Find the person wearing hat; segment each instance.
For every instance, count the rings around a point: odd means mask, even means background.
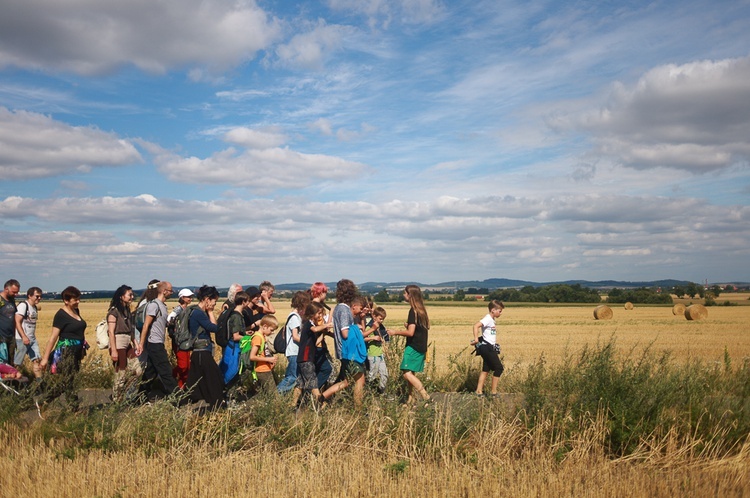
[[[178,305],[174,307],[167,317],[167,330],[172,343],[172,349],[175,355],[177,361],[172,373],[176,379],[180,389],[184,389],[186,383],[190,365],[190,351],[181,351],[178,346],[174,336],[177,324],[180,316],[191,303],[195,295],[191,289],[187,288],[182,288],[178,294]]]

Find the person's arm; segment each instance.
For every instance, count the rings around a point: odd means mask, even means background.
[[[397,330],[393,331],[389,331],[389,334],[394,335],[399,335],[407,337],[411,337],[414,335],[416,328],[416,324],[411,323],[413,324],[405,324],[406,326],[406,330],[400,331]]]
[[[382,323],[380,320],[373,318],[370,328],[363,333],[363,336],[366,342],[383,342],[379,332],[380,327]]]
[[[255,362],[263,362],[270,363],[271,367],[275,366],[276,360],[275,356],[270,357],[260,356],[258,355],[260,346],[256,344],[252,345],[249,360]]]
[[[192,313],[191,320],[194,316],[199,325],[204,328],[208,332],[212,332],[214,333],[218,331],[218,327],[216,319],[212,311],[207,309],[205,313]]]
[[[276,310],[271,301],[271,297],[268,295],[267,291],[262,291],[262,312],[265,314],[275,314]]]
[[[228,325],[231,335],[233,341],[238,342],[241,340],[244,334],[244,322],[241,315],[237,316],[234,312],[228,319]]]
[[[140,354],[140,352],[144,349],[147,337],[150,331],[151,326],[154,322],[155,316],[149,315],[147,314],[144,320],[144,325],[140,337],[140,342],[137,346],[136,350],[136,354]]]
[[[481,321],[474,323],[473,330],[473,334],[474,338],[473,339],[470,343],[471,345],[475,345],[479,343],[479,338],[481,334],[481,330],[483,325]]]
[[[117,319],[114,315],[110,313],[107,316],[110,356],[113,362],[116,362],[118,359],[118,354],[116,344],[115,332]]]
[[[61,331],[59,327],[53,326],[51,334],[46,346],[40,362],[40,368],[42,371],[46,369],[48,362],[49,357],[57,343]]]
[[[295,343],[299,343],[301,338],[300,332],[301,328],[300,327],[296,327],[292,329],[292,338]]]
[[[23,330],[23,325],[22,325],[25,313],[23,314],[17,312],[15,315],[15,324],[16,330],[19,334],[22,340],[24,345],[28,346],[30,344],[30,340]],[[26,304],[27,314],[28,312],[28,304],[24,302],[20,304]]]

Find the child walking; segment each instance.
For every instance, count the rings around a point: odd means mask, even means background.
[[[317,401],[320,396],[316,372],[316,357],[318,345],[322,342],[324,328],[317,333],[315,324],[323,318],[324,308],[320,303],[312,301],[308,303],[303,312],[303,321],[300,333],[299,350],[297,360],[298,373],[297,384],[294,390],[293,406],[300,406],[305,400],[299,398],[301,396],[311,392],[312,400]]]
[[[402,374],[408,385],[408,401],[412,400],[414,389],[426,404],[432,401],[420,380],[415,374],[423,371],[427,351],[428,339],[428,333],[430,325],[429,320],[424,304],[421,289],[416,285],[406,285],[404,292],[404,298],[411,305],[406,325],[406,331],[391,330],[389,335],[401,335],[407,338],[402,362],[400,366]]]
[[[272,354],[268,348],[267,339],[278,327],[278,320],[272,315],[265,315],[260,321],[259,331],[254,334],[251,339],[252,343],[249,360],[255,363],[254,371],[257,377],[257,391],[269,394],[276,394],[276,383],[273,374],[273,368],[276,363],[276,357]]]
[[[481,320],[475,323],[473,329],[473,334],[474,338],[470,343],[476,347],[476,355],[481,356],[483,360],[482,372],[480,373],[476,390],[476,396],[484,396],[483,390],[485,381],[490,370],[494,371],[491,386],[491,396],[498,396],[497,390],[499,379],[505,369],[499,357],[500,348],[496,338],[496,325],[495,321],[500,315],[504,308],[504,303],[493,299],[488,305],[489,313]]]
[[[378,384],[378,390],[381,394],[385,392],[388,376],[388,372],[384,354],[385,341],[389,337],[383,322],[386,317],[386,310],[381,307],[373,307],[371,313],[371,321],[368,326],[363,335],[367,346],[368,380],[371,383],[375,381],[377,376]]]

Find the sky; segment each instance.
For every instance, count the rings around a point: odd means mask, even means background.
[[[124,283],[140,289],[153,277],[180,285],[314,282],[339,280],[438,282],[506,278],[543,282],[577,279],[639,281],[671,278],[701,282],[750,281],[750,1],[554,1],[324,0],[320,1],[184,0],[0,0],[0,277],[55,292],[71,284],[83,289],[112,289]]]

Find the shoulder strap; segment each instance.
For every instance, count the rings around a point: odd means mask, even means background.
[[[297,312],[293,310],[288,316],[284,326],[283,333],[286,334],[287,332],[288,324],[290,320],[293,315],[297,315],[299,316]],[[293,339],[293,334],[290,333],[285,337],[287,345],[289,345]]]

